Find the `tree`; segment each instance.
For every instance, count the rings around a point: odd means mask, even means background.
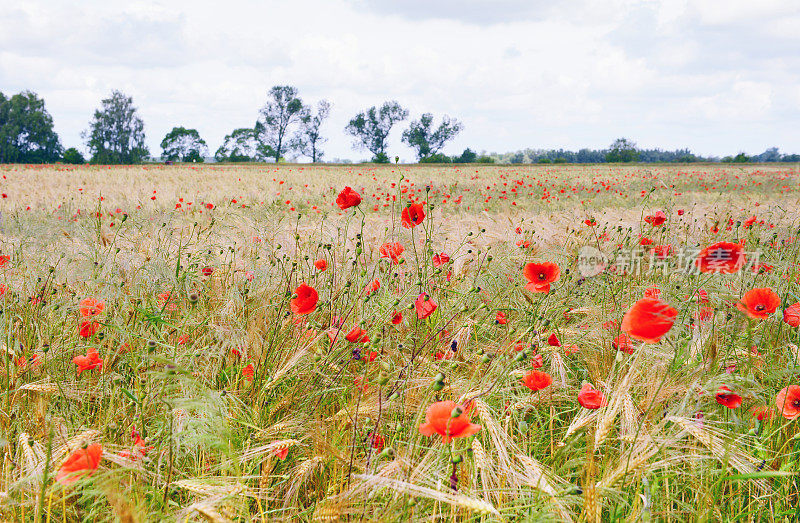
[[[215,154],[215,160],[219,162],[245,162],[262,161],[273,155],[271,148],[266,148],[262,147],[257,138],[256,130],[252,128],[240,128],[233,131],[225,137],[223,144],[219,147]]]
[[[203,162],[205,157],[208,153],[208,148],[206,143],[199,135],[198,131],[194,129],[187,129],[183,127],[174,127],[164,138],[160,145],[163,151],[162,158],[169,161],[196,162]]]
[[[395,123],[405,120],[408,116],[408,111],[400,106],[395,100],[384,103],[379,109],[374,106],[357,115],[350,121],[344,130],[355,138],[354,147],[361,150],[369,150],[374,156],[373,161],[380,163],[388,163],[388,156],[386,152],[386,141],[391,130]]]
[[[49,163],[57,161],[60,157],[63,150],[58,137],[53,128],[53,121],[51,116],[45,108],[44,101],[31,91],[25,91],[7,98],[0,92],[0,163]]]
[[[453,163],[475,163],[477,159],[477,154],[469,148],[466,148],[460,156],[453,156]]]
[[[779,151],[779,148],[775,147],[771,147],[766,150],[762,153],[753,158],[755,161],[762,162],[777,162],[781,161],[782,156]]]
[[[420,159],[418,163],[452,163],[452,158],[442,153],[435,153]]]
[[[131,98],[118,91],[114,90],[109,98],[102,100],[101,108],[95,111],[93,119],[90,123],[90,129],[83,134],[92,155],[91,163],[110,164],[132,164],[139,163],[148,157],[149,152],[145,144],[144,124],[139,116]]]
[[[85,163],[85,160],[83,156],[76,148],[72,147],[65,150],[62,156],[62,162],[66,164],[75,164],[79,165]]]
[[[320,161],[325,154],[318,148],[328,140],[321,136],[320,129],[321,125],[329,116],[331,104],[325,100],[321,100],[317,107],[317,112],[314,116],[308,111],[304,116],[300,124],[300,128],[295,136],[294,147],[306,156],[310,157],[313,163]]]
[[[636,148],[636,144],[626,138],[619,138],[613,142],[605,156],[606,162],[613,163],[621,163],[634,162],[639,159],[639,152]]]
[[[305,118],[307,111],[298,95],[298,89],[292,86],[275,86],[270,89],[267,102],[260,112],[260,116],[255,127],[256,135],[263,153],[271,151],[270,156],[274,156],[275,162],[279,161],[291,146],[295,145],[288,140],[291,125],[301,122]]]
[[[437,154],[443,147],[446,142],[452,139],[463,129],[463,125],[458,121],[447,116],[443,117],[442,122],[434,131],[433,126],[433,115],[425,112],[419,120],[412,121],[409,128],[403,132],[402,141],[410,147],[416,150],[418,160]]]

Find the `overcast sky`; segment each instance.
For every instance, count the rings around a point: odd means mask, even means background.
[[[368,153],[353,150],[343,128],[357,111],[395,98],[417,118],[423,111],[460,118],[466,128],[445,150],[451,154],[467,148],[503,152],[527,148],[603,148],[622,135],[644,147],[689,148],[700,154],[759,153],[772,146],[800,154],[800,2],[793,0],[421,0],[118,1],[0,0],[0,91],[8,94],[29,88],[44,97],[64,146],[83,146],[80,136],[102,98],[116,88],[133,97],[143,119],[151,153],[160,154],[159,141],[174,126],[196,127],[213,153],[231,129],[253,125],[272,85],[296,85],[306,103],[326,98],[334,105],[326,127],[326,158],[368,158]],[[403,125],[392,133],[390,153],[411,160],[413,153],[399,142]]]

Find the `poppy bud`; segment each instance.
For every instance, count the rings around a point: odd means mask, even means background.
[[[490,356],[487,354],[483,354],[483,355],[481,359],[482,363],[484,363],[485,364],[490,362],[491,360]]]
[[[391,447],[386,447],[378,456],[379,458],[390,459],[388,460],[393,460],[395,456],[395,452],[394,451]]]
[[[457,418],[463,414],[463,410],[460,406],[456,406],[451,412],[451,418]]]
[[[387,384],[389,380],[388,376],[382,373],[380,373],[378,377],[378,381],[379,385],[383,385],[382,386]]]
[[[199,301],[199,295],[195,292],[193,292],[189,294],[188,297],[189,302],[194,304],[195,303],[198,301]]]
[[[463,458],[461,454],[454,454],[451,458],[451,463],[456,464],[461,463],[463,460]]]
[[[526,355],[524,351],[521,351],[516,354],[514,358],[514,361],[520,362],[524,360],[526,357]]]
[[[151,351],[155,349],[157,345],[156,341],[154,340],[148,340],[146,343],[147,348]]]
[[[388,399],[390,401],[392,401],[398,398],[399,397],[399,393],[395,392],[389,396]]]
[[[528,424],[525,420],[521,420],[518,425],[518,430],[523,434],[527,433],[528,429]]]
[[[444,387],[444,383],[439,381],[435,381],[432,387],[434,391],[441,391]]]

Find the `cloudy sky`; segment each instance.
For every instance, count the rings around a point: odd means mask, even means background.
[[[630,137],[643,147],[690,148],[701,154],[759,153],[773,145],[785,152],[800,152],[800,2],[792,0],[332,0],[118,1],[0,0],[0,91],[7,94],[30,88],[44,97],[64,146],[82,146],[80,138],[100,100],[116,88],[132,96],[142,115],[151,153],[160,153],[159,142],[174,125],[198,128],[213,152],[231,129],[253,125],[270,85],[295,84],[306,102],[328,99],[334,106],[326,126],[326,158],[367,158],[367,152],[354,151],[343,129],[350,117],[366,107],[394,98],[410,110],[412,119],[427,111],[461,118],[466,128],[445,150],[454,154],[466,148],[502,152],[527,148],[603,148],[619,136]],[[393,133],[390,154],[411,160],[413,152],[401,144],[399,128]]]

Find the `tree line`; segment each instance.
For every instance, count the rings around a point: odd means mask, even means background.
[[[749,157],[743,153],[725,158],[701,157],[686,149],[671,151],[637,148],[635,143],[622,137],[603,150],[582,149],[578,151],[529,149],[510,153],[479,154],[467,147],[460,155],[448,156],[442,153],[443,147],[464,129],[461,122],[446,115],[436,122],[433,114],[425,113],[402,131],[401,141],[413,150],[419,163],[511,163],[697,162],[701,161],[746,162],[800,162],[800,154],[780,154],[778,148],[771,148],[760,155]],[[281,162],[288,156],[303,156],[314,162],[323,162],[325,138],[322,128],[333,106],[325,99],[314,105],[302,101],[296,86],[273,86],[268,92],[266,103],[260,110],[252,127],[233,129],[213,155],[217,162]],[[76,147],[64,149],[53,127],[53,120],[41,98],[33,91],[24,91],[9,97],[0,92],[0,163],[85,163],[85,158]],[[90,154],[89,162],[99,164],[134,164],[152,160],[145,141],[144,124],[131,97],[115,89],[96,109],[87,129],[81,135]],[[343,130],[352,137],[354,149],[371,153],[371,162],[389,163],[388,140],[392,129],[409,118],[409,112],[396,101],[388,101],[380,106],[373,106],[355,115]],[[209,156],[209,148],[196,129],[178,126],[166,134],[161,142],[161,159],[172,162],[202,162]]]
[[[219,162],[246,162],[283,161],[288,155],[305,156],[315,163],[324,159],[323,145],[328,141],[321,128],[330,115],[331,103],[323,99],[315,105],[306,104],[300,97],[297,88],[292,86],[275,86],[268,91],[266,104],[259,111],[253,127],[233,129],[215,153],[213,158]],[[0,163],[83,163],[85,159],[77,148],[63,149],[43,100],[29,90],[7,98],[0,92]],[[133,164],[147,161],[152,157],[145,142],[144,124],[131,97],[115,90],[102,101],[82,135],[90,155],[89,162],[101,164]],[[408,119],[409,111],[394,100],[362,111],[350,120],[344,131],[353,138],[355,149],[371,152],[373,162],[384,163],[390,162],[387,150],[389,135],[398,123]],[[419,161],[430,161],[439,157],[443,147],[463,129],[461,122],[445,115],[437,126],[431,113],[426,113],[418,120],[414,120],[402,134],[402,141],[414,150]],[[161,159],[174,162],[202,162],[209,154],[208,146],[196,129],[179,126],[168,132],[161,142]]]
[[[742,152],[735,155],[720,157],[695,155],[690,149],[663,150],[658,148],[650,149],[639,149],[633,141],[626,138],[618,138],[607,149],[593,149],[585,148],[575,151],[560,149],[529,149],[506,153],[492,153],[488,156],[499,163],[512,164],[537,163],[543,164],[576,163],[686,163],[709,162],[736,163],[790,162],[800,162],[800,154],[781,154],[777,147],[771,147],[761,154],[750,156]]]

